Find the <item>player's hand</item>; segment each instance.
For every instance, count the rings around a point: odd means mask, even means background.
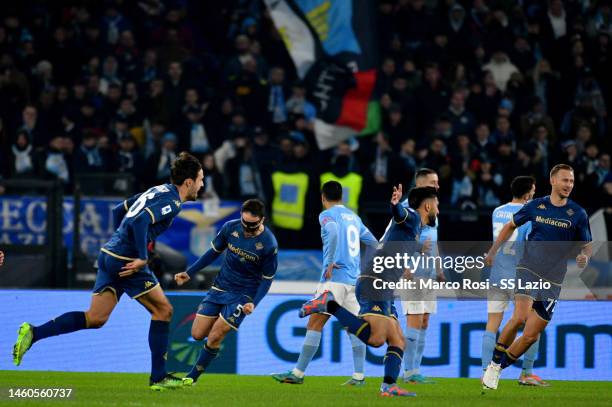
[[[391,204],[393,205],[397,205],[400,201],[403,195],[403,191],[402,184],[399,184],[396,188],[396,186],[393,187],[393,191],[391,199]]]
[[[495,254],[490,252],[486,254],[486,256],[484,262],[486,266],[490,267],[493,265],[495,258]]]
[[[255,307],[256,306],[252,303],[247,303],[243,305],[242,309],[245,315],[250,315],[253,311]]]
[[[405,268],[402,275],[402,278],[406,280],[412,280],[414,276],[414,275],[413,271],[409,268]]]
[[[0,252],[0,266],[2,266],[4,262],[4,254],[1,250]]]
[[[131,275],[137,272],[142,268],[146,266],[148,261],[143,259],[137,259],[128,263],[123,267],[122,266],[122,271],[117,274],[121,277],[126,277]]]
[[[339,267],[338,265],[334,263],[330,263],[327,267],[325,274],[325,279],[327,280],[331,279],[332,275],[333,269],[338,269]]]
[[[589,257],[583,254],[579,254],[576,258],[576,260],[577,264],[580,269],[584,269],[588,263]]]
[[[174,275],[174,279],[178,286],[181,286],[186,283],[191,279],[187,272],[181,272]]]

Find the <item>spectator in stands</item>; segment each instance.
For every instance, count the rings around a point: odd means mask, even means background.
[[[252,198],[256,198],[263,199],[263,189],[258,165],[254,157],[252,143],[246,135],[241,135],[234,139],[234,145],[235,153],[234,157],[227,160],[224,171],[227,198],[242,201]]]
[[[162,137],[159,150],[150,156],[146,164],[147,170],[144,175],[148,178],[147,182],[149,187],[155,185],[168,182],[170,175],[170,170],[172,162],[176,159],[177,153],[177,137],[174,133],[168,132]]]
[[[10,149],[8,175],[10,177],[32,177],[36,175],[34,150],[29,138],[28,133],[24,130],[20,130],[17,134],[16,138]]]
[[[107,169],[108,163],[106,162],[98,144],[98,139],[95,133],[91,131],[84,131],[83,138],[81,144],[79,145],[74,154],[74,167],[76,172],[81,173],[90,173],[101,172]]]
[[[215,164],[214,156],[211,152],[203,155],[202,164],[205,178],[204,179],[204,188],[202,194],[202,199],[207,199],[216,197],[219,198],[225,198],[223,176],[218,170]]]

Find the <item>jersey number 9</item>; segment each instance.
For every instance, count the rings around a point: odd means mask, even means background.
[[[355,225],[349,225],[346,232],[347,234],[347,240],[350,257],[355,257],[359,255],[360,247],[359,231]]]

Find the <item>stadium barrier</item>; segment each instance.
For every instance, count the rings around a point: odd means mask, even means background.
[[[148,372],[150,362],[147,339],[149,320],[147,313],[137,302],[123,299],[107,323],[101,330],[86,330],[63,336],[50,338],[33,346],[24,359],[21,370],[131,372]],[[612,301],[560,301],[541,345],[535,373],[543,377],[564,380],[612,380],[612,327],[610,320]],[[299,354],[305,332],[306,320],[298,318],[297,309],[310,295],[269,294],[260,304],[253,314],[246,318],[239,331],[230,333],[222,348],[221,355],[211,365],[210,372],[264,375],[293,368]],[[436,377],[479,377],[481,373],[480,363],[481,339],[486,320],[486,303],[482,301],[457,301],[441,300],[438,306],[438,313],[431,317],[422,369],[426,375]],[[23,320],[39,324],[69,310],[87,309],[91,293],[83,291],[66,291],[2,290],[0,294],[0,302],[13,312],[4,315],[0,330],[0,349],[10,349],[15,338],[16,329]],[[175,309],[171,330],[169,361],[169,370],[185,371],[195,360],[202,345],[190,338],[190,329],[196,307],[203,297],[201,292],[170,292],[169,297]],[[307,375],[349,375],[352,371],[352,357],[349,339],[338,323],[333,320],[324,328],[321,348],[308,369]],[[368,348],[366,371],[367,376],[381,376],[383,371],[382,360],[384,349]],[[0,370],[15,370],[9,358],[0,358]],[[519,369],[512,366],[504,377],[518,377]]]

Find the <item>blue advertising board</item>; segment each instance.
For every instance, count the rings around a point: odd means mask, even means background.
[[[126,298],[120,303],[107,324],[100,330],[87,330],[49,339],[33,346],[19,369],[30,370],[132,372],[146,372],[150,369],[147,339],[149,316],[139,304]],[[612,301],[560,301],[540,347],[540,355],[536,365],[536,373],[548,379],[567,380],[612,380]],[[261,375],[288,370],[293,367],[300,351],[305,333],[306,320],[297,318],[297,310],[307,295],[270,294],[262,301],[253,314],[247,317],[237,333],[232,333],[220,358],[215,361],[214,371]],[[482,301],[454,301],[440,300],[437,314],[431,316],[422,371],[430,377],[479,377],[481,373],[480,362],[481,339],[486,320],[486,303]],[[90,293],[82,291],[46,291],[2,290],[0,294],[0,303],[12,311],[3,315],[0,327],[0,348],[9,353],[20,322],[27,321],[37,324],[68,311],[86,309],[90,300]],[[169,363],[184,370],[194,358],[200,345],[190,338],[190,325],[195,308],[204,293],[169,293],[169,298],[176,308],[171,330]],[[350,375],[353,367],[350,342],[341,327],[333,320],[324,328],[320,350],[308,369],[307,375]],[[366,371],[367,376],[382,376],[382,359],[384,348],[368,348]],[[9,358],[0,358],[0,370],[16,370]],[[503,373],[506,378],[518,377],[519,369],[513,366]]]
[[[192,262],[208,248],[210,242],[224,222],[239,217],[239,203],[232,201],[221,201],[219,207],[205,213],[205,206],[202,201],[184,203],[180,214],[175,219],[171,228],[158,239],[186,256],[188,263]],[[25,245],[44,245],[46,241],[46,198],[38,196],[7,196],[0,196],[0,244]],[[98,197],[94,198],[83,197],[81,201],[80,232],[79,242],[81,251],[91,259],[95,259],[101,246],[108,240],[114,231],[112,219],[112,209],[123,199]],[[64,244],[70,256],[72,252],[74,225],[74,201],[72,197],[65,197],[63,204],[63,231]]]

